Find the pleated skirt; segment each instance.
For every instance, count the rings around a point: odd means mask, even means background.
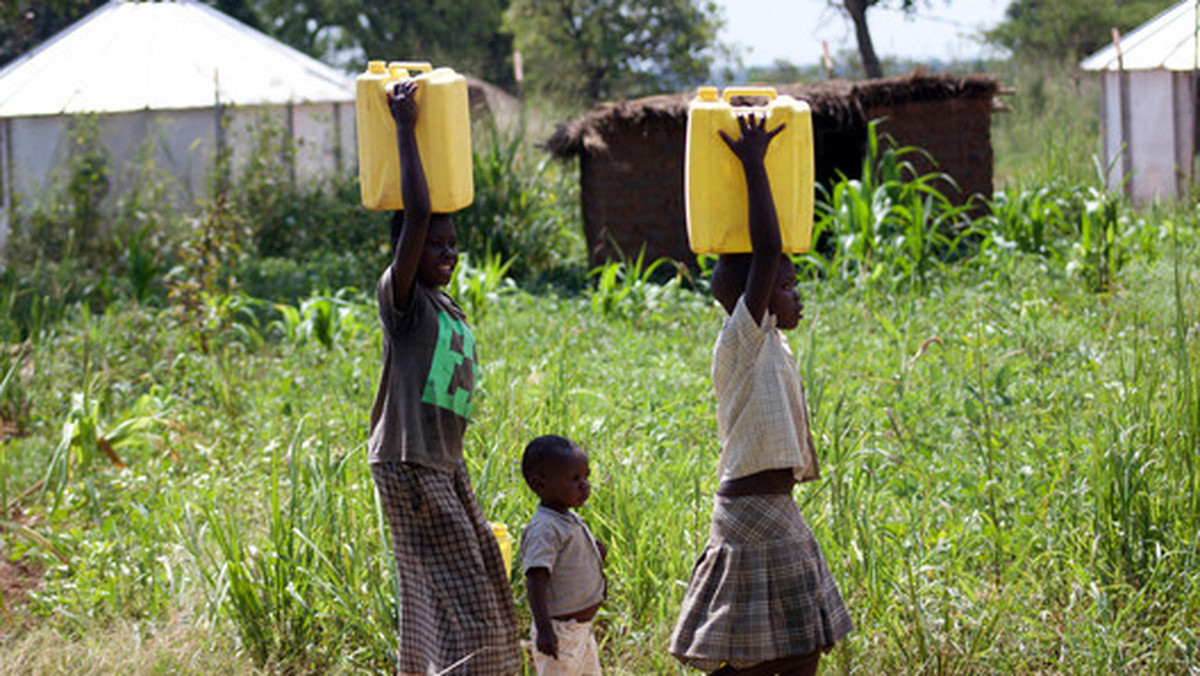
[[[709,541],[694,567],[676,626],[671,637],[670,652],[683,663],[709,672],[726,663],[742,669],[760,662],[830,650],[836,642],[853,630],[853,623],[817,543],[791,494],[730,497],[716,495]]]

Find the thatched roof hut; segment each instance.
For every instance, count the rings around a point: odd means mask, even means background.
[[[597,264],[622,252],[634,256],[644,245],[648,260],[666,257],[682,261],[694,260],[686,240],[683,171],[688,102],[693,92],[603,103],[577,118],[561,123],[545,145],[557,158],[579,156],[584,228],[592,264]],[[816,180],[827,183],[841,173],[855,178],[861,170],[868,120],[885,118],[879,129],[900,144],[924,148],[959,185],[960,192],[946,191],[964,204],[974,195],[992,196],[992,160],[990,120],[999,90],[998,81],[987,75],[957,76],[916,72],[906,76],[858,82],[833,81],[816,84],[773,85],[778,92],[808,101],[813,114]],[[925,172],[934,168],[921,158],[911,158]]]

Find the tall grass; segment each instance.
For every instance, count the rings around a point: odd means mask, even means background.
[[[986,275],[982,264],[945,269],[937,287],[902,286],[885,296],[850,279],[804,283],[808,322],[792,339],[805,375],[824,478],[796,491],[852,610],[859,630],[826,660],[831,670],[865,672],[1185,672],[1196,667],[1198,590],[1195,444],[1197,269],[1192,222],[1181,219],[1171,255],[1114,271],[1118,293],[1096,294],[1039,255],[1013,252],[1013,262]],[[47,545],[4,531],[4,553],[46,567],[45,585],[14,611],[42,626],[85,635],[131,617],[147,636],[182,619],[219,637],[220,653],[242,652],[267,671],[389,671],[394,627],[391,558],[363,453],[366,415],[376,386],[378,330],[368,294],[302,299],[290,311],[264,306],[213,331],[209,353],[190,350],[192,328],[164,311],[131,303],[98,315],[77,313],[32,347],[39,373],[27,382],[34,430],[4,444],[11,496],[44,475],[44,454],[71,416],[70,396],[90,382],[98,436],[126,421],[154,417],[120,448],[124,469],[102,461],[60,483],[59,509],[26,500],[21,509],[46,516],[23,524]],[[708,367],[722,312],[712,301],[679,285],[656,285],[653,313],[632,315],[598,298],[620,292],[616,281],[578,297],[480,292],[488,311],[476,322],[483,360],[478,416],[468,432],[468,465],[485,514],[519,532],[535,506],[519,474],[519,451],[530,437],[551,431],[577,438],[592,454],[596,488],[584,515],[609,547],[610,597],[596,622],[610,673],[683,673],[664,649],[692,563],[706,536],[717,453]],[[320,313],[342,310],[346,330],[317,329]],[[10,657],[35,635],[21,633],[0,654]],[[514,594],[528,623],[522,579],[514,574]],[[634,285],[646,270],[613,272]]]
[[[395,632],[395,585],[382,517],[361,472],[350,469],[362,463],[361,444],[353,452],[334,451],[330,440],[309,437],[302,418],[287,444],[272,444],[265,503],[267,524],[265,537],[246,527],[245,515],[229,509],[219,497],[202,510],[207,533],[189,530],[188,548],[203,564],[199,569],[213,595],[212,606],[230,614],[242,643],[258,663],[286,670],[324,670],[335,664],[354,667],[388,664],[387,646]],[[216,546],[209,548],[207,534]]]
[[[1088,183],[1092,178],[1091,158],[1101,153],[1099,126],[1099,80],[1092,74],[1080,72],[1076,63],[1012,59],[997,65],[996,76],[1013,92],[1005,100],[1008,111],[997,116],[992,138],[995,147],[997,187],[1007,190],[1057,181],[1073,184]]]
[[[827,189],[822,185],[816,208],[813,239],[818,245],[817,255],[806,256],[807,266],[825,278],[846,278],[893,288],[899,285],[913,285],[922,289],[931,276],[944,269],[944,261],[957,259],[961,239],[967,231],[967,207],[953,204],[937,186],[955,184],[948,175],[937,173],[920,175],[906,156],[922,152],[914,147],[897,147],[877,135],[878,120],[868,124],[867,144],[859,179],[842,178]]]

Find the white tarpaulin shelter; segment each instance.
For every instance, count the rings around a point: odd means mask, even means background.
[[[1194,175],[1197,135],[1197,74],[1200,69],[1200,54],[1197,50],[1197,0],[1184,0],[1082,62],[1082,69],[1101,73],[1101,109],[1105,159],[1115,168],[1108,179],[1111,187],[1127,180],[1125,190],[1135,204],[1145,204],[1156,198],[1173,198],[1184,193]]]
[[[0,216],[0,249],[6,237],[8,221],[17,202],[38,194],[68,155],[72,115],[96,113],[101,140],[113,158],[112,176],[119,181],[123,163],[133,162],[147,142],[153,144],[154,161],[176,178],[185,200],[201,196],[218,143],[230,149],[235,166],[239,161],[239,142],[267,117],[296,141],[295,169],[298,179],[355,164],[354,79],[207,6],[191,0],[138,3],[113,0],[0,70],[0,185],[4,208]]]

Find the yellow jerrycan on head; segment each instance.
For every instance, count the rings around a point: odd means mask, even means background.
[[[370,61],[366,71],[356,78],[356,111],[359,170],[362,203],[367,209],[390,210],[403,209],[396,129],[387,98],[387,88],[402,80],[413,78],[417,83],[416,101],[419,108],[415,135],[430,194],[433,211],[439,213],[454,212],[469,206],[474,197],[468,92],[465,77],[448,68],[433,69],[428,62],[398,62]]]
[[[753,113],[766,116],[768,130],[786,123],[786,128],[772,140],[767,152],[765,163],[781,232],[784,253],[803,253],[810,250],[814,199],[813,133],[809,105],[788,96],[779,96],[772,87],[727,88],[719,97],[716,87],[701,87],[689,106],[685,156],[685,202],[689,243],[693,253],[750,253],[747,189],[742,164],[717,133],[723,130],[733,139],[740,137],[737,115]],[[732,106],[730,101],[734,96],[767,98],[766,106]]]

